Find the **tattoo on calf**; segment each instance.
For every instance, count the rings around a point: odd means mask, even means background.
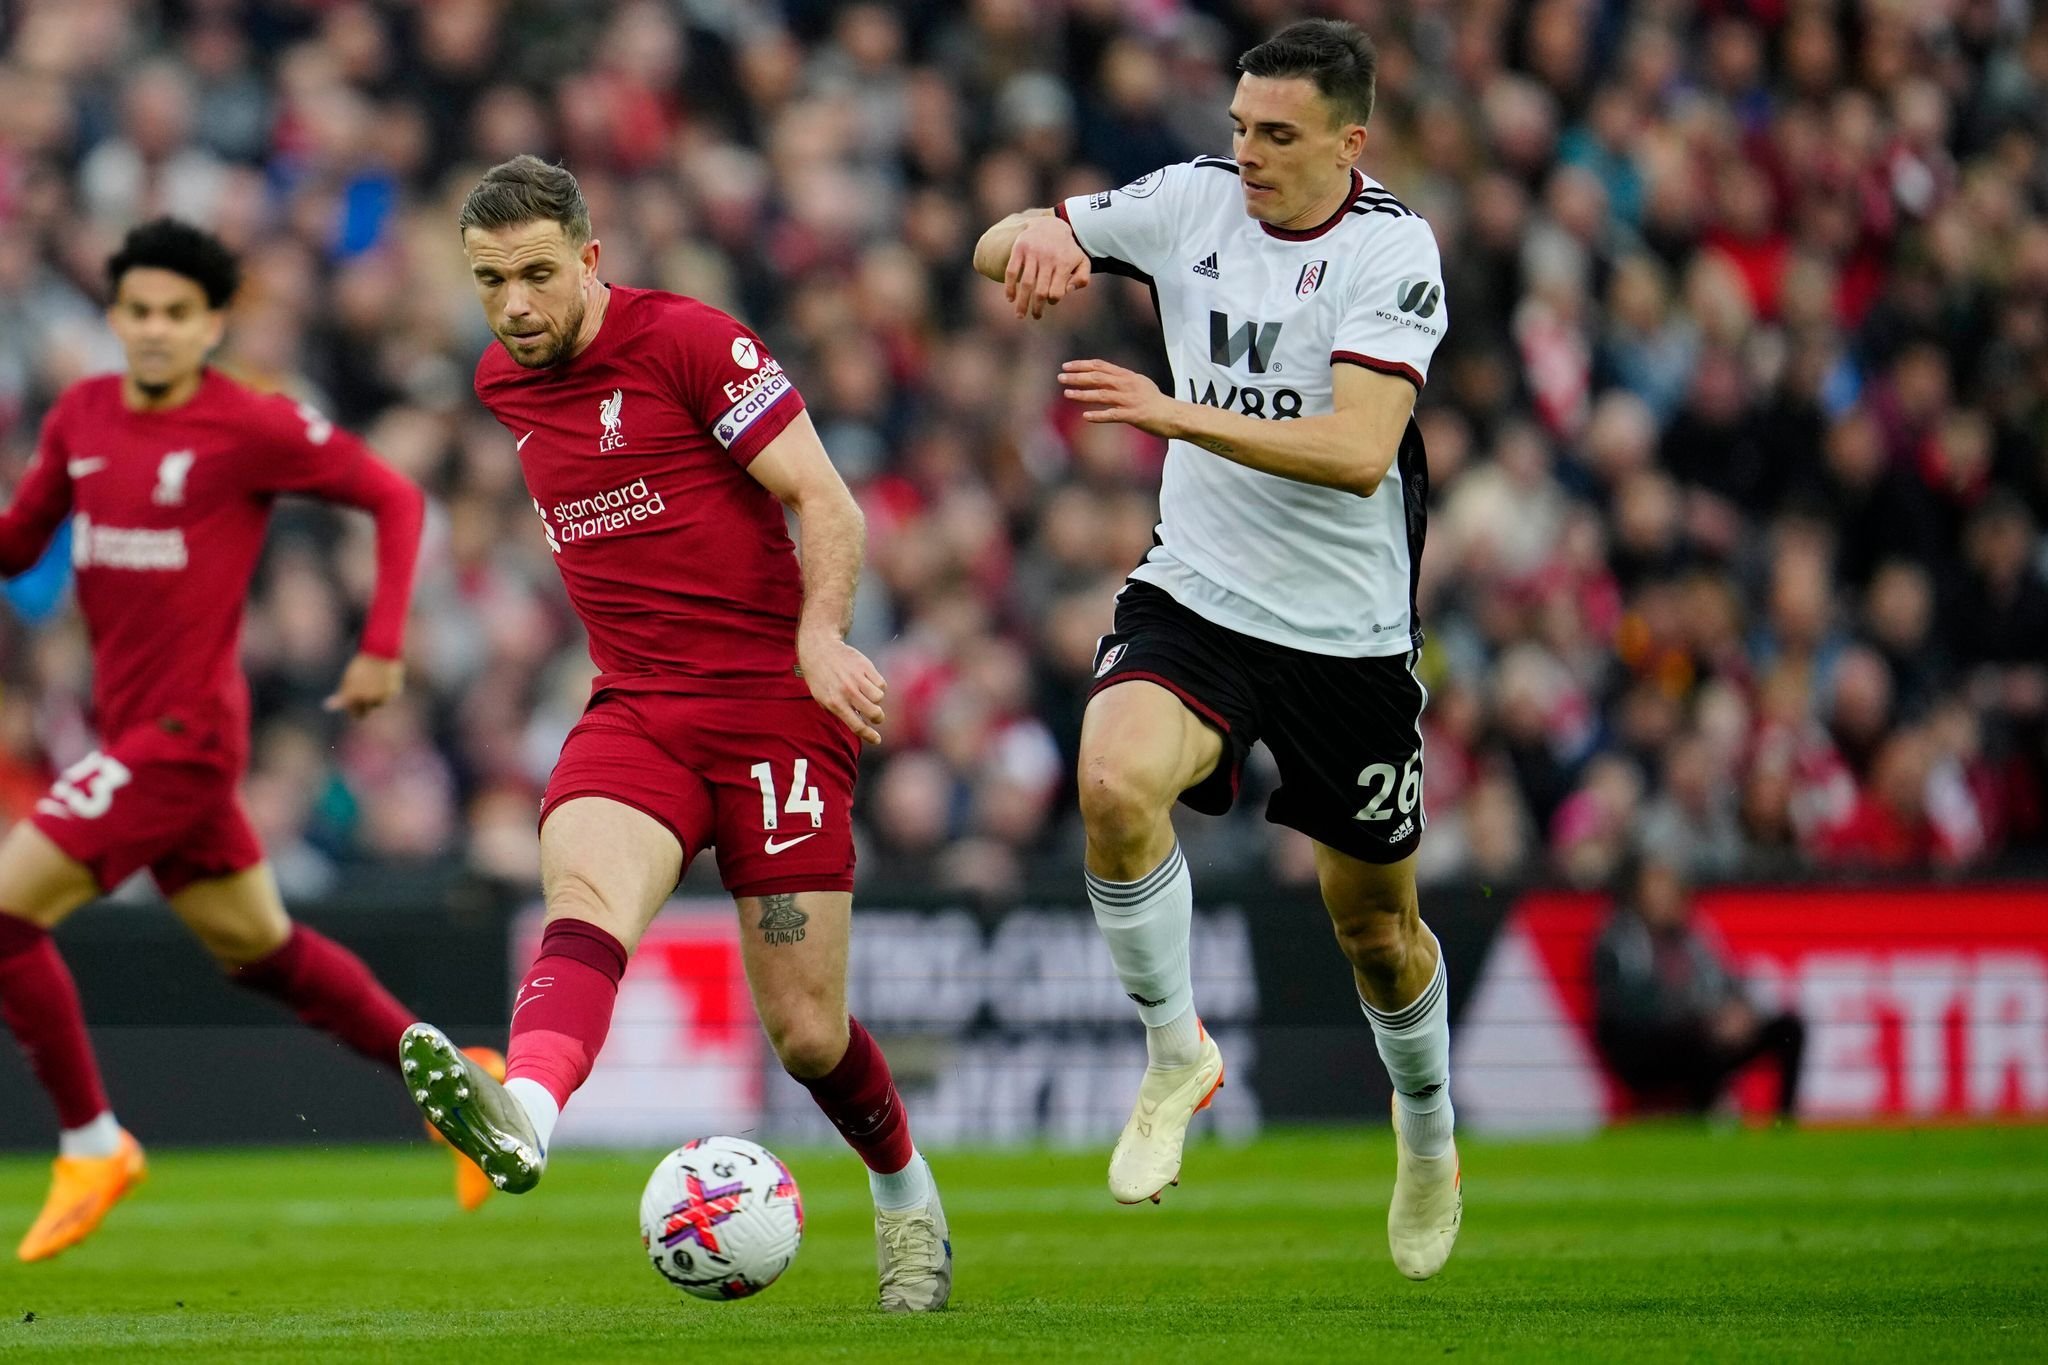
[[[798,943],[805,938],[808,915],[795,907],[795,896],[792,892],[763,896],[763,909],[758,926],[765,944],[776,946]]]

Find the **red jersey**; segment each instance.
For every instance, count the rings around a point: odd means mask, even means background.
[[[796,669],[796,635],[803,597],[800,571],[779,500],[746,472],[748,465],[804,408],[792,382],[749,329],[707,303],[659,291],[613,286],[598,334],[585,350],[559,367],[523,369],[495,342],[478,363],[474,385],[479,398],[513,436],[527,485],[600,674],[593,689],[797,698],[809,694]]]
[[[35,563],[64,517],[72,516],[77,597],[93,649],[95,725],[108,739],[139,723],[176,715],[220,725],[231,743],[247,748],[248,691],[238,658],[247,590],[264,541],[271,504],[279,494],[305,494],[364,509],[376,520],[377,579],[361,649],[382,657],[399,657],[425,502],[418,488],[377,460],[366,446],[312,409],[286,397],[256,392],[209,368],[193,398],[173,410],[137,413],[124,405],[119,375],[87,379],[64,391],[44,422],[39,449],[10,507],[0,515],[0,573],[15,575]]]

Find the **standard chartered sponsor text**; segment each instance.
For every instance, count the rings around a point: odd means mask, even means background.
[[[639,478],[626,485],[582,498],[558,501],[552,509],[555,537],[564,544],[621,530],[659,514],[666,509],[661,493],[649,488],[645,478]]]
[[[178,571],[188,567],[188,549],[182,529],[136,529],[96,525],[84,513],[74,517],[72,555],[74,566],[135,570]]]

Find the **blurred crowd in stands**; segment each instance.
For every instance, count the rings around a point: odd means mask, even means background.
[[[1121,576],[1149,546],[1162,446],[1124,428],[1083,426],[1055,389],[1061,359],[1096,354],[1162,372],[1156,324],[1143,286],[1107,278],[1030,326],[969,269],[973,239],[998,216],[1229,147],[1234,55],[1302,11],[1355,18],[1380,44],[1379,96],[1363,165],[1432,223],[1442,248],[1452,326],[1419,407],[1434,485],[1423,586],[1428,881],[1606,877],[1634,831],[1703,876],[1969,867],[2048,848],[2048,147],[2048,19],[2021,0],[1384,0],[1302,6],[1274,0],[911,0],[907,3],[505,0],[16,0],[0,25],[0,486],[19,478],[54,393],[119,359],[100,321],[103,260],[126,226],[165,210],[212,227],[247,255],[222,367],[304,397],[363,434],[434,497],[410,642],[410,695],[361,725],[338,725],[317,707],[349,655],[371,565],[367,524],[303,505],[283,508],[248,615],[247,658],[259,715],[248,798],[291,894],[335,888],[361,860],[453,863],[530,879],[537,795],[592,675],[507,437],[472,399],[469,373],[487,341],[452,221],[481,168],[523,150],[565,161],[586,187],[610,279],[696,294],[750,321],[793,374],[869,519],[870,560],[854,636],[891,678],[887,743],[869,755],[859,811],[864,877],[998,893],[1078,876],[1070,770],[1094,647]],[[0,629],[0,807],[11,819],[89,742],[87,651],[63,601],[20,590]],[[1306,879],[1307,846],[1259,817],[1274,775],[1259,767],[1233,818],[1184,822],[1200,872]]]

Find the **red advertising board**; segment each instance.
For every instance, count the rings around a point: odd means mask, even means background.
[[[1818,1120],[2048,1118],[2048,886],[1939,887],[1722,889],[1700,892],[1696,904],[1701,927],[1720,940],[1762,1005],[1794,1008],[1809,1026],[1801,1116]],[[1604,897],[1540,892],[1521,899],[1496,940],[1459,1031],[1457,1080],[1461,1115],[1477,1125],[1512,1130],[1589,1127],[1624,1108],[1625,1098],[1599,1065],[1592,1043],[1591,953],[1607,908]],[[1746,1108],[1764,1104],[1763,1086],[1737,1087]]]

